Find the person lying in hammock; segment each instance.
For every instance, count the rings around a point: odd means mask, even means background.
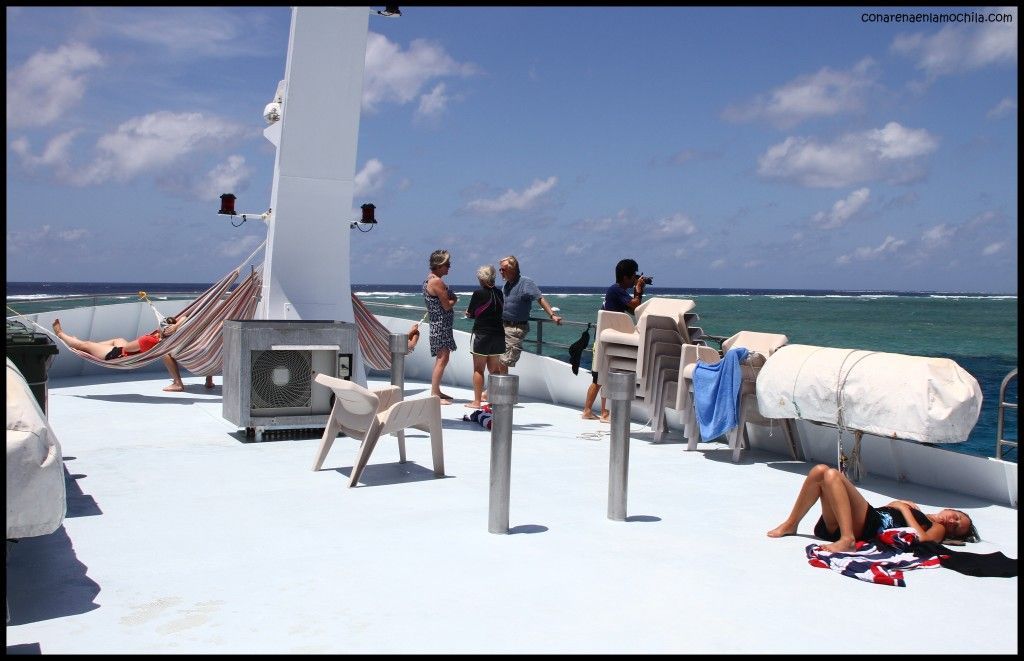
[[[123,338],[115,338],[99,341],[83,340],[64,332],[59,319],[53,320],[53,329],[55,334],[66,344],[73,349],[89,354],[101,360],[111,360],[125,356],[129,356],[145,352],[153,348],[163,339],[173,334],[187,319],[187,315],[180,315],[176,317],[167,317],[160,328],[138,338],[130,341]]]
[[[912,527],[923,541],[941,543],[945,540],[979,542],[978,534],[970,517],[960,510],[944,509],[935,514],[925,514],[913,502],[898,500],[879,508],[872,507],[843,473],[825,464],[820,464],[811,469],[803,484],[789,517],[775,528],[767,532],[768,537],[776,538],[795,534],[799,523],[813,505],[821,499],[821,516],[814,528],[814,536],[833,542],[821,549],[831,552],[846,552],[855,550],[856,541],[869,541],[883,530],[891,528]]]

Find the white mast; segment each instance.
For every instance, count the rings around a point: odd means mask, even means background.
[[[350,258],[350,229],[369,12],[369,7],[293,7],[280,120],[264,130],[267,138],[277,146],[261,300],[255,318],[271,320],[326,320],[355,322],[351,301]],[[357,353],[352,376],[363,382],[363,362]]]

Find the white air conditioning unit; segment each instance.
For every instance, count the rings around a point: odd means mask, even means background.
[[[324,428],[332,405],[330,389],[313,386],[313,371],[344,379],[351,378],[357,347],[356,325],[345,322],[288,320],[228,320],[223,326],[224,356],[223,397],[223,417],[260,440],[264,431],[277,429]]]

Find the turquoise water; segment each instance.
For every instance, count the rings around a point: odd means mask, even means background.
[[[1016,296],[852,293],[709,293],[659,289],[655,295],[692,299],[700,316],[699,324],[707,334],[726,337],[742,330],[784,333],[791,343],[950,358],[977,379],[984,395],[978,423],[965,443],[943,446],[952,450],[980,456],[995,456],[999,390],[1004,377],[1018,365],[1017,336],[1018,317]],[[578,339],[588,323],[596,323],[596,312],[603,300],[603,290],[582,291],[578,288],[545,288],[545,296],[569,323],[559,327],[549,322],[543,324],[543,341],[563,345],[545,347],[542,353],[569,362],[567,346]],[[422,315],[422,295],[416,291],[358,285],[354,288],[374,312],[416,320]],[[1004,438],[1017,440],[1017,412],[1008,411],[1005,422]],[[1017,379],[1012,380],[1006,394],[1008,401],[1017,402]],[[457,315],[456,329],[470,331],[472,322]],[[469,287],[454,287],[462,301],[468,302]],[[374,304],[416,306],[415,310],[395,309]],[[1017,461],[1016,449],[1004,450],[1004,458]],[[583,354],[582,368],[590,367],[590,352]],[[547,319],[540,307],[534,307],[534,317]],[[530,338],[538,333],[533,323]],[[457,304],[456,312],[465,311]]]
[[[995,456],[999,388],[1004,378],[1018,363],[1018,306],[1016,297],[961,294],[790,291],[687,290],[651,288],[650,295],[693,299],[705,333],[726,337],[742,330],[784,333],[792,343],[951,358],[978,380],[984,397],[979,421],[965,443],[943,446],[952,450],[980,456]],[[7,283],[7,304],[18,312],[28,313],[74,306],[83,302],[40,300],[40,296],[90,295],[87,305],[138,300],[137,296],[113,297],[112,293],[145,290],[155,299],[154,291],[200,292],[209,285],[170,283]],[[540,329],[546,344],[542,353],[568,362],[567,347],[594,323],[605,288],[572,287],[543,287],[546,297],[568,322],[561,327],[545,322]],[[423,299],[418,285],[354,285],[353,290],[378,314],[419,320],[423,313]],[[456,308],[456,328],[469,331],[473,322],[461,316],[473,288],[454,285],[461,299]],[[1017,411],[1008,411],[1004,438],[1017,440]],[[1006,394],[1009,401],[1017,402],[1017,379],[1012,380]],[[583,355],[582,368],[590,367],[590,352]],[[537,324],[532,324],[529,340],[538,337]],[[1003,457],[1016,461],[1016,449],[1012,449]],[[533,316],[547,319],[538,306]]]

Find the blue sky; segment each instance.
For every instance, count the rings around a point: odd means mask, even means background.
[[[406,7],[398,20],[370,16],[354,207],[373,202],[380,225],[351,239],[353,283],[419,284],[433,248],[453,252],[453,284],[475,285],[474,268],[515,253],[527,274],[543,285],[604,286],[612,281],[614,262],[632,256],[659,286],[1017,293],[1017,11],[1013,8],[941,8],[942,13],[1010,14],[1010,22],[865,22],[864,13],[897,15],[899,8],[486,8]],[[284,75],[290,8],[155,8],[7,7],[7,280],[16,281],[210,282],[238,264],[266,234],[266,225],[253,221],[236,228],[217,213],[220,193],[233,192],[238,211],[261,212],[269,206],[274,158],[262,114]]]

